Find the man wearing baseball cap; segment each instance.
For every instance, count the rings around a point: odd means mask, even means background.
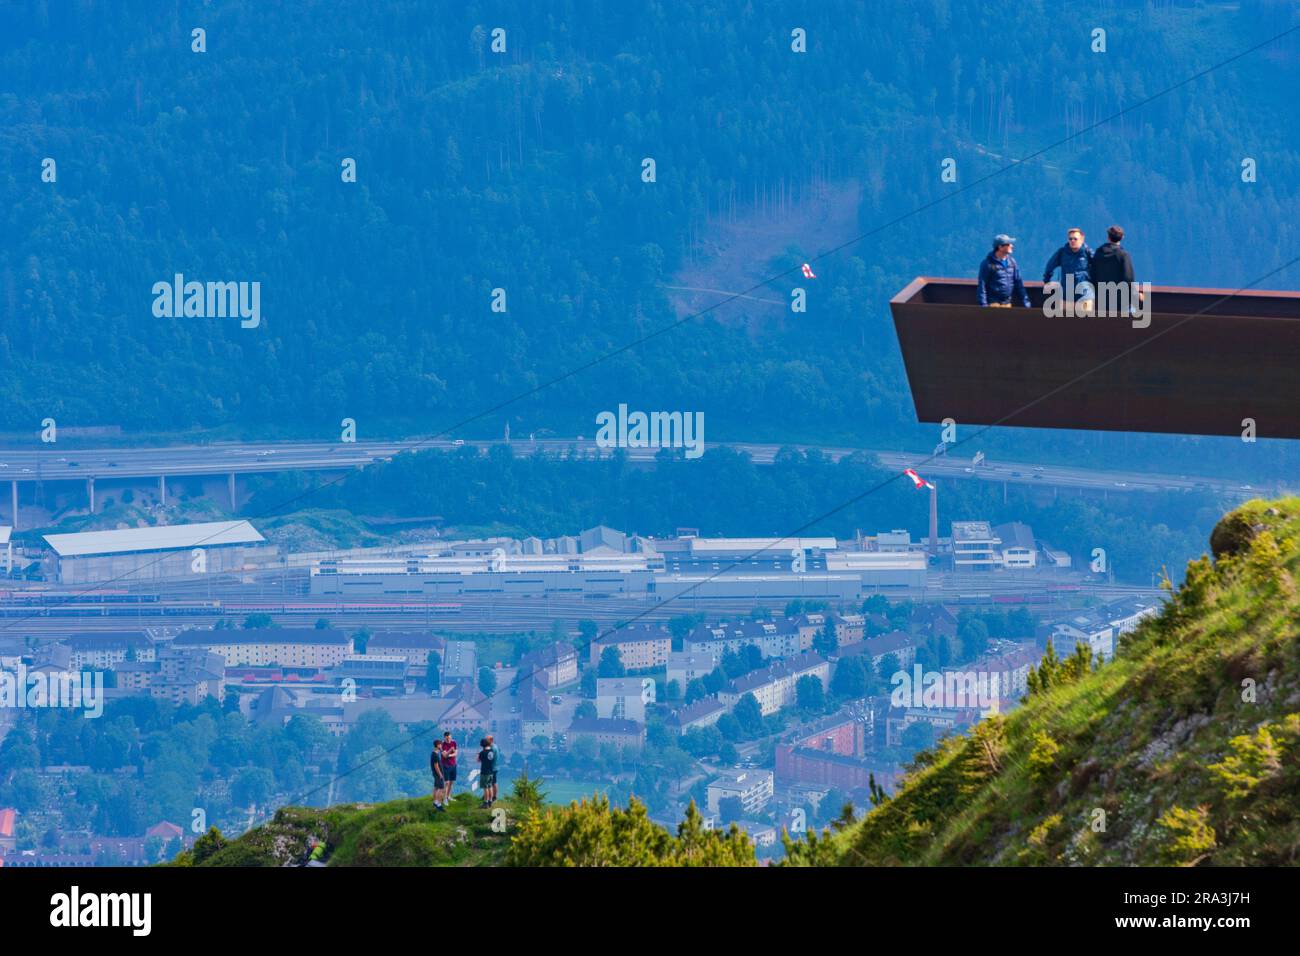
[[[1014,304],[1028,308],[1030,304],[1017,263],[1012,256],[1015,239],[1005,234],[998,234],[993,241],[993,248],[980,265],[977,292],[978,303],[982,306],[1010,307]]]

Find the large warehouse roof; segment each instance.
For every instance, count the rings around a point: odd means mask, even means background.
[[[246,520],[229,521],[63,534],[45,535],[45,542],[61,557],[70,557],[193,548],[235,544],[250,544],[264,542],[263,536]]]

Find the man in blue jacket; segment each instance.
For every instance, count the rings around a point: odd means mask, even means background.
[[[1073,228],[1068,231],[1066,244],[1056,250],[1045,266],[1043,280],[1044,284],[1052,282],[1057,269],[1061,271],[1061,283],[1068,294],[1070,288],[1068,277],[1073,276],[1073,295],[1075,300],[1091,301],[1092,288],[1090,284],[1089,275],[1094,253],[1085,243],[1085,236],[1081,229]]]
[[[1012,256],[1015,239],[1005,234],[998,234],[993,241],[993,249],[981,263],[977,288],[978,302],[980,306],[1010,307],[1014,304],[1028,308],[1030,304],[1017,263]]]

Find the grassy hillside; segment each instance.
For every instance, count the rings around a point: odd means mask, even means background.
[[[1024,706],[926,754],[893,797],[800,860],[848,865],[906,864],[1097,865],[1288,865],[1300,860],[1300,608],[1295,591],[1300,535],[1300,498],[1269,503],[1253,501],[1223,518],[1210,541],[1214,556],[1191,563],[1186,582],[1164,613],[1122,640],[1116,660],[1098,669],[1081,656],[1056,667],[1046,663],[1035,676],[1037,688]]]
[[[228,842],[212,839],[213,831],[176,859],[173,866],[270,866],[303,865],[317,840],[325,843],[324,863],[331,866],[454,866],[495,865],[502,862],[509,843],[508,830],[493,830],[494,811],[504,811],[503,821],[513,822],[522,811],[516,800],[502,797],[493,810],[480,809],[478,796],[463,794],[453,800],[446,813],[435,813],[430,798],[400,800],[374,806],[359,804],[335,806],[325,809],[285,807],[277,811],[272,820]]]
[[[1212,556],[1194,561],[1164,612],[1121,640],[1116,659],[1101,665],[1083,649],[1062,662],[1049,654],[1031,677],[1029,699],[1012,713],[993,718],[921,755],[897,791],[860,820],[789,847],[791,863],[813,865],[1292,865],[1300,861],[1300,668],[1300,497],[1271,502],[1253,501],[1222,518],[1211,537]],[[315,839],[324,840],[328,865],[754,865],[753,849],[742,834],[707,831],[693,812],[675,836],[650,822],[638,802],[621,811],[601,800],[529,815],[542,798],[534,793],[529,800],[501,799],[510,824],[504,834],[493,831],[491,814],[464,794],[448,814],[434,816],[428,798],[316,810],[284,807],[271,822],[223,846],[211,841],[177,859],[183,865],[267,865],[303,861]]]
[[[215,828],[172,861],[173,866],[304,866],[318,842],[325,846],[321,859],[328,866],[439,866],[612,867],[649,866],[690,867],[755,866],[754,845],[735,826],[711,831],[692,804],[675,834],[650,821],[645,806],[633,799],[626,809],[611,806],[603,797],[575,802],[564,808],[544,806],[546,795],[537,782],[522,775],[513,782],[513,796],[499,799],[491,810],[481,809],[476,795],[460,794],[446,813],[436,815],[428,798],[401,800],[375,805],[344,805],[323,810],[297,807],[282,807],[271,821],[227,842]]]

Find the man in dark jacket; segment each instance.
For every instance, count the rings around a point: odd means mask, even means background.
[[[1030,304],[1017,263],[1012,256],[1015,239],[1005,234],[1000,234],[993,239],[993,249],[980,265],[977,287],[977,299],[980,306],[1009,307],[1014,304],[1028,308]]]
[[[1086,293],[1086,289],[1082,289],[1083,283],[1090,281],[1090,268],[1094,253],[1086,244],[1084,233],[1078,227],[1068,230],[1066,244],[1056,250],[1045,266],[1043,278],[1044,283],[1051,282],[1057,269],[1061,270],[1061,284],[1067,286],[1067,277],[1073,276],[1075,297],[1079,298]]]
[[[1113,224],[1107,231],[1109,241],[1098,248],[1093,256],[1089,275],[1094,287],[1101,283],[1124,283],[1137,293],[1139,304],[1144,301],[1143,291],[1135,286],[1134,271],[1132,261],[1127,251],[1120,246],[1125,234],[1123,228]],[[1114,296],[1102,297],[1099,289],[1099,301],[1117,301]],[[1130,301],[1126,296],[1123,301]]]

